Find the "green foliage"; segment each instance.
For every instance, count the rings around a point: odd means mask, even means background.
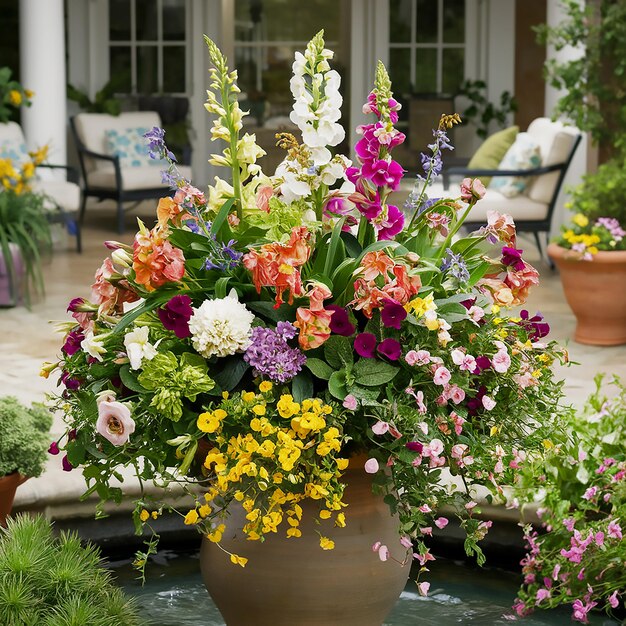
[[[518,106],[514,97],[507,91],[501,92],[498,106],[489,101],[486,95],[487,85],[483,80],[464,80],[457,95],[466,97],[472,104],[462,113],[463,123],[473,123],[476,127],[476,134],[484,140],[492,132],[491,127],[493,121],[498,128],[504,128],[507,123],[508,115],[516,111]]]
[[[611,390],[602,388],[603,376],[595,378],[596,390],[587,401],[583,411],[570,417],[561,442],[555,446],[544,462],[525,467],[524,478],[532,489],[531,500],[543,500],[542,523],[547,532],[539,535],[530,528],[525,529],[530,550],[523,562],[526,581],[519,594],[519,613],[531,612],[535,605],[538,591],[550,580],[550,595],[538,604],[539,608],[549,608],[579,600],[585,605],[594,601],[598,608],[610,612],[621,602],[623,607],[626,584],[626,544],[621,536],[626,534],[626,451],[623,444],[626,439],[626,388],[619,379],[613,378]],[[537,493],[537,475],[542,475],[541,491]],[[555,568],[559,575],[554,576]]]
[[[626,134],[626,110],[623,86],[626,73],[626,3],[613,0],[598,0],[581,4],[578,0],[562,0],[566,18],[556,26],[550,27],[545,24],[537,28],[539,42],[551,44],[558,51],[570,45],[581,52],[579,57],[565,60],[551,59],[546,62],[545,73],[549,84],[563,93],[556,106],[554,116],[564,115],[572,120],[582,130],[589,131],[596,142],[606,141],[618,148],[623,147]]]
[[[19,82],[11,79],[12,72],[9,67],[0,67],[0,123],[4,123],[11,120],[16,110],[23,106],[30,106],[32,94],[29,90],[25,89]]]
[[[11,190],[7,190],[0,193],[0,252],[3,257],[14,293],[18,294],[19,277],[14,263],[10,244],[17,246],[24,268],[24,296],[29,303],[31,290],[35,293],[44,294],[44,285],[41,272],[41,261],[42,253],[50,252],[52,244],[49,222],[46,215],[43,196],[27,192],[18,194]]]
[[[626,157],[618,156],[599,166],[597,172],[588,174],[583,177],[583,183],[573,190],[571,201],[565,206],[574,212],[584,214],[591,222],[601,217],[609,217],[617,219],[622,226],[626,225],[626,205],[621,197],[622,190],[626,189]]]
[[[121,102],[116,98],[115,94],[119,89],[119,84],[122,77],[112,77],[110,81],[105,84],[102,89],[97,92],[93,100],[90,99],[86,92],[82,91],[70,84],[67,85],[67,98],[77,103],[83,111],[94,113],[104,113],[115,116],[119,115],[121,111]]]
[[[127,599],[121,591],[114,586],[111,573],[104,568],[99,549],[91,545],[83,547],[77,535],[63,532],[59,538],[54,537],[49,523],[42,517],[33,518],[22,516],[8,521],[8,527],[0,535],[0,623],[5,626],[134,626],[141,623],[132,600]]]
[[[47,450],[49,443],[49,430],[52,424],[52,415],[41,405],[34,404],[30,409],[23,405],[14,397],[2,397],[0,401],[0,476],[8,475],[16,471],[25,476],[34,477],[41,475],[47,456]]]

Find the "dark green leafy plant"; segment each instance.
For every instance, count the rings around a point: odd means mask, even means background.
[[[30,106],[31,102],[32,92],[26,89],[17,81],[11,79],[12,72],[10,68],[6,67],[0,67],[0,123],[8,122],[17,110],[22,106]]]
[[[0,398],[0,477],[16,472],[24,476],[35,477],[41,474],[46,461],[49,438],[48,432],[52,424],[52,414],[40,404],[36,404],[29,408],[20,403],[17,398],[11,396]]]
[[[576,0],[562,0],[566,18],[556,26],[541,25],[537,29],[539,42],[552,45],[558,51],[570,45],[580,51],[580,57],[565,60],[551,59],[546,62],[545,73],[550,85],[560,90],[563,94],[556,104],[554,116],[564,115],[569,118],[581,129],[590,132],[594,141],[609,146],[608,155],[624,147],[624,138],[626,134],[626,114],[624,80],[626,73],[626,3],[613,0],[596,0],[582,4]]]
[[[101,88],[97,93],[92,101],[87,94],[70,84],[67,85],[67,98],[77,103],[83,111],[94,113],[104,113],[116,116],[121,112],[121,102],[115,97],[119,81],[112,79]]]
[[[498,106],[487,100],[486,94],[487,84],[480,80],[467,80],[462,83],[458,96],[464,96],[472,103],[462,114],[463,123],[475,123],[477,135],[484,139],[489,135],[491,123],[495,122],[498,128],[504,128],[507,123],[507,116],[517,110],[517,103],[514,97],[507,90],[501,93]]]
[[[42,254],[51,252],[52,244],[50,226],[44,205],[45,199],[42,195],[26,192],[18,194],[11,190],[0,192],[0,252],[3,257],[9,279],[15,296],[19,293],[19,278],[16,265],[13,260],[12,245],[17,247],[24,269],[24,286],[23,293],[27,304],[30,300],[31,289],[35,294],[43,294],[45,290],[41,270]]]
[[[31,518],[24,515],[8,521],[8,526],[0,536],[0,622],[4,626],[134,626],[141,623],[133,601],[127,598],[122,591],[113,584],[112,574],[104,568],[99,549],[91,545],[83,547],[77,535],[72,533],[62,533],[60,538],[54,538],[50,524],[43,517]]]

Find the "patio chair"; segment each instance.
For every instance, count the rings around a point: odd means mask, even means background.
[[[79,113],[71,118],[71,127],[77,148],[83,179],[80,219],[84,220],[87,198],[94,197],[99,200],[112,199],[117,203],[117,231],[122,234],[125,229],[125,203],[159,198],[170,193],[168,186],[161,181],[161,172],[168,164],[148,158],[146,141],[141,136],[152,128],[162,126],[158,113],[151,111],[124,112],[117,116],[99,113]],[[178,170],[187,180],[191,178],[190,166],[179,165]]]
[[[78,173],[75,168],[65,165],[43,163],[38,166],[35,179],[31,184],[32,190],[45,196],[48,202],[49,212],[48,219],[50,223],[60,223],[65,225],[69,233],[76,237],[77,252],[82,252],[81,231],[78,217],[80,200],[80,188],[78,184]],[[0,123],[0,158],[10,158],[17,167],[29,158],[24,135],[21,127],[15,122]],[[50,170],[62,170],[66,171],[69,180],[56,179]]]
[[[485,224],[488,211],[493,210],[512,215],[518,232],[533,233],[540,254],[543,259],[544,252],[539,235],[544,232],[547,246],[552,219],[562,184],[582,136],[577,129],[552,121],[548,118],[537,118],[529,126],[526,134],[539,151],[536,162],[532,166],[524,168],[506,168],[506,155],[498,168],[490,169],[469,169],[463,166],[451,167],[443,171],[442,182],[436,183],[428,189],[429,197],[434,198],[457,194],[449,191],[451,179],[460,182],[463,177],[492,177],[485,195],[472,210],[463,225],[471,231]],[[505,179],[516,179],[525,188],[522,192],[512,196],[503,194],[502,183]],[[400,206],[404,202],[402,197],[393,197]],[[404,189],[404,200],[410,190]]]

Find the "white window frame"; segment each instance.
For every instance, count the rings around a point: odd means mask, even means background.
[[[417,64],[416,59],[419,50],[436,50],[436,94],[443,94],[443,51],[449,49],[462,49],[464,53],[464,78],[473,78],[476,74],[478,60],[480,56],[480,50],[476,16],[481,0],[465,0],[465,26],[463,43],[443,43],[443,6],[444,0],[429,0],[438,4],[437,34],[436,41],[428,43],[416,43],[417,0],[411,0],[411,14],[410,23],[411,27],[410,42],[389,42],[389,49],[401,49],[410,51],[410,80],[411,88],[414,88]]]
[[[153,0],[157,6],[157,38],[153,40],[137,40],[136,35],[136,0],[127,0],[130,4],[130,32],[131,36],[129,40],[110,40],[108,1],[106,14],[105,45],[106,52],[105,57],[105,75],[110,78],[109,56],[111,48],[118,47],[131,47],[131,88],[130,92],[123,94],[135,97],[145,95],[166,95],[187,97],[191,95],[192,58],[190,42],[190,37],[192,30],[192,8],[190,0],[184,0],[185,10],[185,40],[163,40],[163,0]],[[181,92],[163,92],[164,65],[163,60],[165,50],[169,47],[181,47],[185,47],[185,90]],[[157,51],[157,86],[155,91],[151,93],[139,93],[137,89],[137,49],[144,47],[155,47]]]

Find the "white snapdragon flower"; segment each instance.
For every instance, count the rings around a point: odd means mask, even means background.
[[[143,360],[151,360],[156,356],[158,343],[154,345],[149,343],[149,326],[143,326],[127,333],[124,338],[124,343],[129,360],[131,369],[136,370],[140,368]]]
[[[81,348],[91,356],[101,362],[103,361],[102,355],[106,353],[106,349],[104,347],[104,336],[95,336],[92,330],[89,330],[85,335],[85,336],[81,343]]]
[[[255,315],[247,309],[244,304],[239,302],[233,290],[227,298],[204,301],[198,308],[194,308],[194,312],[189,321],[192,345],[199,354],[206,358],[213,356],[224,357],[245,350],[249,344],[252,329],[251,325]]]

